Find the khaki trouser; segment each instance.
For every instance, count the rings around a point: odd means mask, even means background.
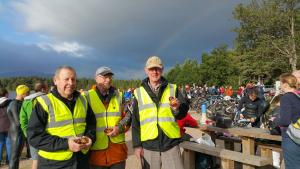
[[[180,150],[179,146],[176,146],[165,152],[160,152],[152,151],[144,149],[144,156],[142,159],[142,168],[145,169],[162,169],[160,168],[167,169],[184,169],[182,159],[180,154]]]

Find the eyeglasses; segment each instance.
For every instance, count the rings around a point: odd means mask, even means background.
[[[110,75],[107,76],[99,75],[98,76],[104,79],[107,79],[112,80],[112,76]]]

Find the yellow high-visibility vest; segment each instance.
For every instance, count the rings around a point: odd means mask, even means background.
[[[44,95],[37,98],[37,100],[48,114],[48,122],[46,128],[46,132],[52,135],[58,136],[64,138],[68,138],[78,136],[83,136],[86,128],[86,122],[87,102],[84,96],[80,95],[76,101],[74,109],[73,114],[65,104],[60,100],[54,96],[50,93],[51,94]],[[64,150],[52,152],[42,151],[44,150],[39,150],[38,153],[41,157],[52,160],[56,160],[61,161],[67,160],[71,158],[74,153],[69,150]],[[87,153],[87,151],[82,151],[83,153]]]
[[[97,123],[96,134],[96,140],[94,144],[92,145],[91,150],[102,150],[107,148],[108,146],[109,140],[110,140],[114,143],[124,143],[125,141],[125,133],[120,133],[119,135],[112,137],[108,136],[104,133],[105,128],[112,128],[118,124],[118,123],[121,119],[122,115],[121,111],[122,97],[121,98],[122,94],[117,91],[116,90],[116,95],[111,98],[107,110],[106,108],[99,97],[96,91],[92,89],[87,92],[86,93],[86,97],[95,115]]]
[[[156,105],[143,87],[140,87],[135,90],[134,93],[138,103],[140,121],[141,131],[140,136],[141,134],[141,141],[153,140],[153,139],[157,138],[158,134],[158,129],[157,125],[159,125],[163,132],[170,138],[181,138],[179,127],[171,111],[169,97],[171,96],[175,97],[175,93],[177,86],[173,84],[169,84],[164,91],[161,98],[160,103],[158,108]]]

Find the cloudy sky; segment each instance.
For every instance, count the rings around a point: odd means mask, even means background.
[[[92,77],[97,67],[105,65],[111,67],[115,73],[117,79],[133,79],[145,77],[143,69],[145,62],[150,55],[157,55],[161,57],[165,66],[166,70],[178,63],[182,63],[186,58],[194,58],[200,61],[200,57],[203,52],[208,52],[222,44],[228,44],[231,48],[236,34],[231,30],[239,24],[232,18],[232,12],[235,6],[240,3],[246,3],[250,0],[191,0],[185,1],[179,0],[66,0],[0,0],[0,73],[32,72],[50,74],[60,65],[70,65],[74,67],[80,77]]]

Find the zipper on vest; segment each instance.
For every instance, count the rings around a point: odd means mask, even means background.
[[[158,108],[156,104],[155,103],[156,108],[157,112],[156,110],[157,116],[156,115],[157,121],[157,127],[159,124],[158,125],[159,122],[159,118],[158,114],[159,110],[159,106]],[[161,102],[159,102],[158,105],[161,105]]]
[[[77,136],[76,130],[75,130],[74,117],[74,111],[72,114],[72,119],[73,129],[75,133],[75,136]],[[74,107],[74,109],[75,109],[75,108]]]
[[[106,128],[108,128],[108,124],[107,115],[107,109],[105,109],[105,118],[106,124]]]
[[[159,117],[158,113],[159,113],[160,106],[159,105],[161,105],[161,101],[159,101],[158,106],[159,106],[158,108],[156,104],[154,105],[156,105],[157,113],[157,126],[158,134],[157,139],[159,137],[160,133],[160,132],[164,132],[160,130],[162,130],[160,126],[159,125]],[[162,143],[160,142],[160,144],[158,146],[159,152],[161,157],[161,147]],[[162,140],[158,140],[160,141]]]
[[[107,110],[108,106],[105,110],[105,118],[106,124],[106,128],[108,128],[108,124],[107,115]],[[107,136],[108,140],[108,144],[109,144],[110,140],[110,138],[111,137]],[[108,146],[109,146],[110,145],[108,145]]]

